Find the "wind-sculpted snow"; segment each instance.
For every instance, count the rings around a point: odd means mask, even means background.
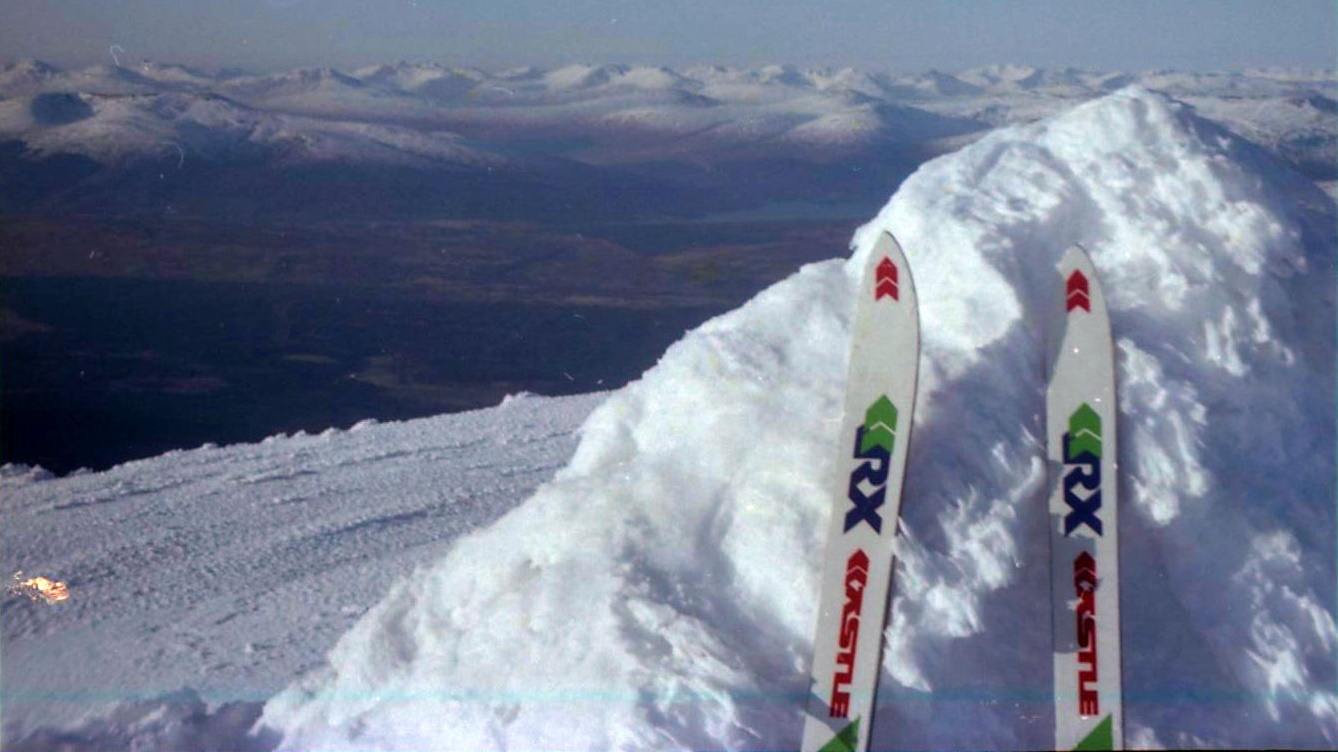
[[[1045,375],[1059,306],[1055,265],[1069,243],[1089,249],[1109,298],[1119,369],[1125,698],[1129,739],[1142,746],[1332,747],[1338,740],[1335,621],[1333,202],[1301,177],[1163,95],[1129,88],[1033,125],[1004,129],[921,168],[856,236],[853,258],[813,265],[685,336],[642,379],[614,394],[588,418],[572,462],[520,508],[457,545],[429,574],[400,584],[341,639],[325,666],[268,703],[260,724],[283,735],[280,749],[785,749],[798,742],[834,463],[853,277],[878,231],[892,230],[908,252],[921,302],[924,352],[874,743],[877,748],[1048,748],[1052,738],[1044,406]]]
[[[1024,488],[1023,468],[1036,465],[1041,404],[1035,372],[1054,333],[1036,325],[1047,306],[1052,261],[1067,242],[1080,242],[1092,252],[1109,296],[1120,372],[1122,493],[1126,506],[1124,549],[1125,689],[1130,736],[1177,747],[1195,743],[1274,746],[1331,745],[1338,733],[1334,694],[1333,452],[1332,203],[1257,152],[1161,96],[1131,89],[1036,126],[997,134],[919,172],[869,227],[889,227],[905,235],[921,294],[928,374],[922,387],[927,430],[917,433],[917,452],[923,451],[941,401],[949,415],[965,400],[996,421],[1026,427],[1027,442],[1000,442],[998,429],[955,415],[958,440],[1018,477],[1003,487]],[[962,559],[980,562],[953,529],[997,529],[1003,509],[1023,516],[1028,508],[991,498],[945,462],[943,486],[964,482],[971,491],[938,494],[931,471],[911,475],[906,513],[911,531],[940,526],[947,544],[912,546],[895,615],[907,631],[889,635],[900,650],[887,665],[901,683],[932,687],[945,670],[963,684],[976,684],[956,645],[928,648],[917,636],[959,632],[963,622],[984,631],[971,641],[998,646],[997,624],[969,605],[991,597],[1008,598],[1015,618],[1022,621],[1029,552],[1046,544],[1024,520],[989,549],[1003,568],[1019,554],[1022,578],[990,597],[1000,578],[960,576]],[[962,522],[917,525],[918,516],[938,506]],[[1252,707],[1268,722],[1238,722]],[[922,598],[945,586],[955,589],[949,597]],[[1041,646],[1004,640],[1024,653]],[[964,737],[947,741],[975,747],[978,740]]]

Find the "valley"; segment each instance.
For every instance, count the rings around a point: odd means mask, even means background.
[[[276,433],[346,427],[366,418],[400,419],[496,405],[508,393],[570,394],[613,389],[639,376],[683,332],[741,303],[805,263],[842,255],[858,220],[670,221],[576,227],[489,221],[258,226],[100,219],[54,220],[29,217],[0,220],[3,317],[0,341],[0,458],[62,473],[85,467],[93,469],[178,448],[257,440]]]

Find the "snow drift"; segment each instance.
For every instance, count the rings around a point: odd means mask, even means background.
[[[892,610],[873,740],[874,747],[1046,748],[1052,729],[1043,415],[1046,366],[1056,333],[1055,264],[1068,243],[1079,242],[1091,251],[1111,306],[1119,378],[1126,734],[1136,745],[1332,746],[1338,739],[1335,663],[1333,202],[1309,183],[1174,100],[1134,87],[1029,126],[1005,129],[921,168],[855,238],[853,259],[813,265],[684,337],[640,380],[613,395],[588,418],[572,463],[517,510],[460,543],[432,570],[401,583],[342,638],[325,666],[268,703],[260,724],[282,733],[281,749],[779,749],[797,745],[834,464],[853,278],[877,231],[891,230],[907,251],[921,298],[923,353]]]

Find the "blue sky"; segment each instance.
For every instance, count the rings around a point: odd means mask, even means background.
[[[1334,67],[1338,58],[1338,0],[1106,0],[941,0],[827,0],[821,3],[786,0],[661,0],[657,2],[594,0],[382,0],[212,0],[0,0],[0,57],[35,57],[60,64],[110,62],[113,44],[121,61],[144,59],[259,70],[324,64],[345,68],[400,59],[486,67],[577,62],[615,62],[674,65],[712,63],[752,66],[770,63],[858,67],[873,70],[959,69],[1000,62],[1099,69],[1169,68],[1211,70],[1264,66]]]

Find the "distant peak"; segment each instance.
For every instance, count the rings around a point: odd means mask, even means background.
[[[0,70],[6,73],[46,75],[52,75],[61,72],[59,68],[35,58],[25,58],[3,66]]]
[[[550,87],[557,90],[589,88],[603,85],[609,83],[614,76],[626,72],[626,66],[612,65],[593,65],[574,63],[549,71],[543,77]]]

